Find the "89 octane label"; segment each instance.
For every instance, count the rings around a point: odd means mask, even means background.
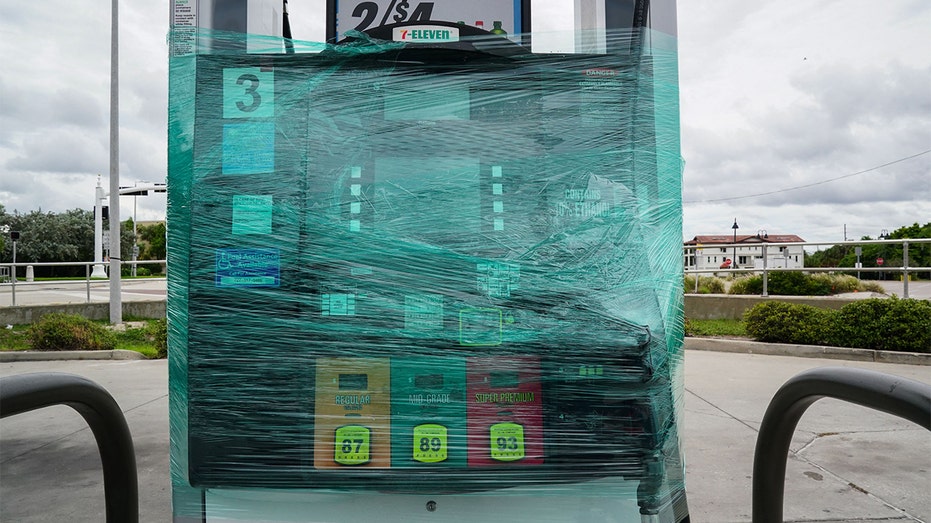
[[[438,424],[423,424],[414,428],[413,435],[413,459],[419,462],[426,463],[435,463],[445,461],[448,456],[448,432],[446,427]]]

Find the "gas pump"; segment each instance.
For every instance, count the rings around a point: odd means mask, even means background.
[[[521,519],[540,521],[687,521],[678,429],[682,327],[677,327],[678,251],[656,260],[667,232],[657,222],[680,210],[677,170],[663,172],[662,157],[679,153],[667,123],[657,121],[662,49],[652,46],[647,2],[630,2],[633,15],[619,37],[606,28],[608,45],[598,52],[535,54],[527,34],[530,4],[503,2],[512,17],[493,24],[500,32],[469,24],[480,16],[442,2],[420,2],[407,19],[390,19],[395,2],[330,3],[332,43],[319,53],[251,53],[227,46],[173,58],[172,145],[169,190],[169,241],[177,248],[169,262],[172,375],[172,458],[176,521],[387,521]]]

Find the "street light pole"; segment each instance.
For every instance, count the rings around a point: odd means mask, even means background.
[[[736,269],[738,268],[736,251],[736,247],[737,239],[736,241],[737,230],[739,227],[735,216],[734,222],[732,226],[733,232],[733,244],[734,242],[733,253],[732,268]]]
[[[111,49],[110,94],[110,205],[109,211],[111,244],[110,249],[110,324],[122,324],[121,283],[120,217],[119,206],[120,191],[119,182],[119,58],[118,48],[119,40],[118,15],[118,0],[112,0],[111,7]]]

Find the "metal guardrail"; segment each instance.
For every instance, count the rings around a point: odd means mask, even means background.
[[[134,449],[130,431],[120,408],[111,395],[97,383],[79,376],[61,373],[31,373],[0,378],[0,418],[6,417],[56,405],[67,405],[75,409],[88,423],[96,439],[102,462],[107,523],[138,523],[138,482]]]
[[[16,286],[24,284],[16,277],[16,268],[25,267],[29,271],[29,267],[78,267],[83,266],[85,270],[84,280],[56,280],[57,283],[73,282],[77,284],[83,283],[86,290],[86,302],[91,303],[91,282],[104,282],[109,280],[98,278],[91,278],[92,266],[101,265],[108,269],[110,262],[107,262],[33,262],[0,264],[0,284],[9,285],[12,294],[11,305],[16,307]],[[166,260],[138,260],[134,261],[122,261],[120,266],[151,265],[166,265]]]
[[[918,238],[916,239],[899,239],[865,240],[838,242],[803,242],[769,243],[761,241],[757,243],[738,243],[695,245],[685,245],[683,249],[686,275],[696,275],[695,287],[697,291],[700,274],[762,274],[763,280],[762,297],[768,297],[768,278],[770,273],[779,272],[826,272],[830,273],[847,272],[868,273],[891,273],[900,276],[903,284],[903,298],[909,298],[908,284],[912,275],[926,272],[931,279],[931,267],[909,266],[909,246],[920,245],[931,249],[931,238]],[[876,245],[901,245],[903,251],[902,266],[864,267],[768,267],[770,258],[768,249],[772,248],[836,246],[847,246]],[[734,268],[704,268],[700,269],[689,266],[688,260],[703,255],[702,251],[706,249],[724,249],[729,250],[751,247],[761,247],[762,267]],[[730,253],[716,252],[716,254],[725,255]]]
[[[799,420],[809,406],[818,400],[826,397],[838,399],[898,416],[931,430],[931,385],[888,374],[860,369],[825,367],[800,373],[785,383],[773,397],[764,415],[755,448],[752,485],[752,523],[782,523],[786,465],[791,439]]]

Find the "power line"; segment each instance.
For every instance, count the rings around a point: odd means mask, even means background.
[[[916,154],[898,159],[887,163],[864,170],[808,184],[791,187],[772,191],[741,196],[714,199],[700,200],[683,201],[684,204],[697,203],[707,203],[738,200],[763,196],[787,192],[807,188],[832,182],[877,170],[891,165],[912,159],[926,154],[931,153],[931,150],[926,150]]]

